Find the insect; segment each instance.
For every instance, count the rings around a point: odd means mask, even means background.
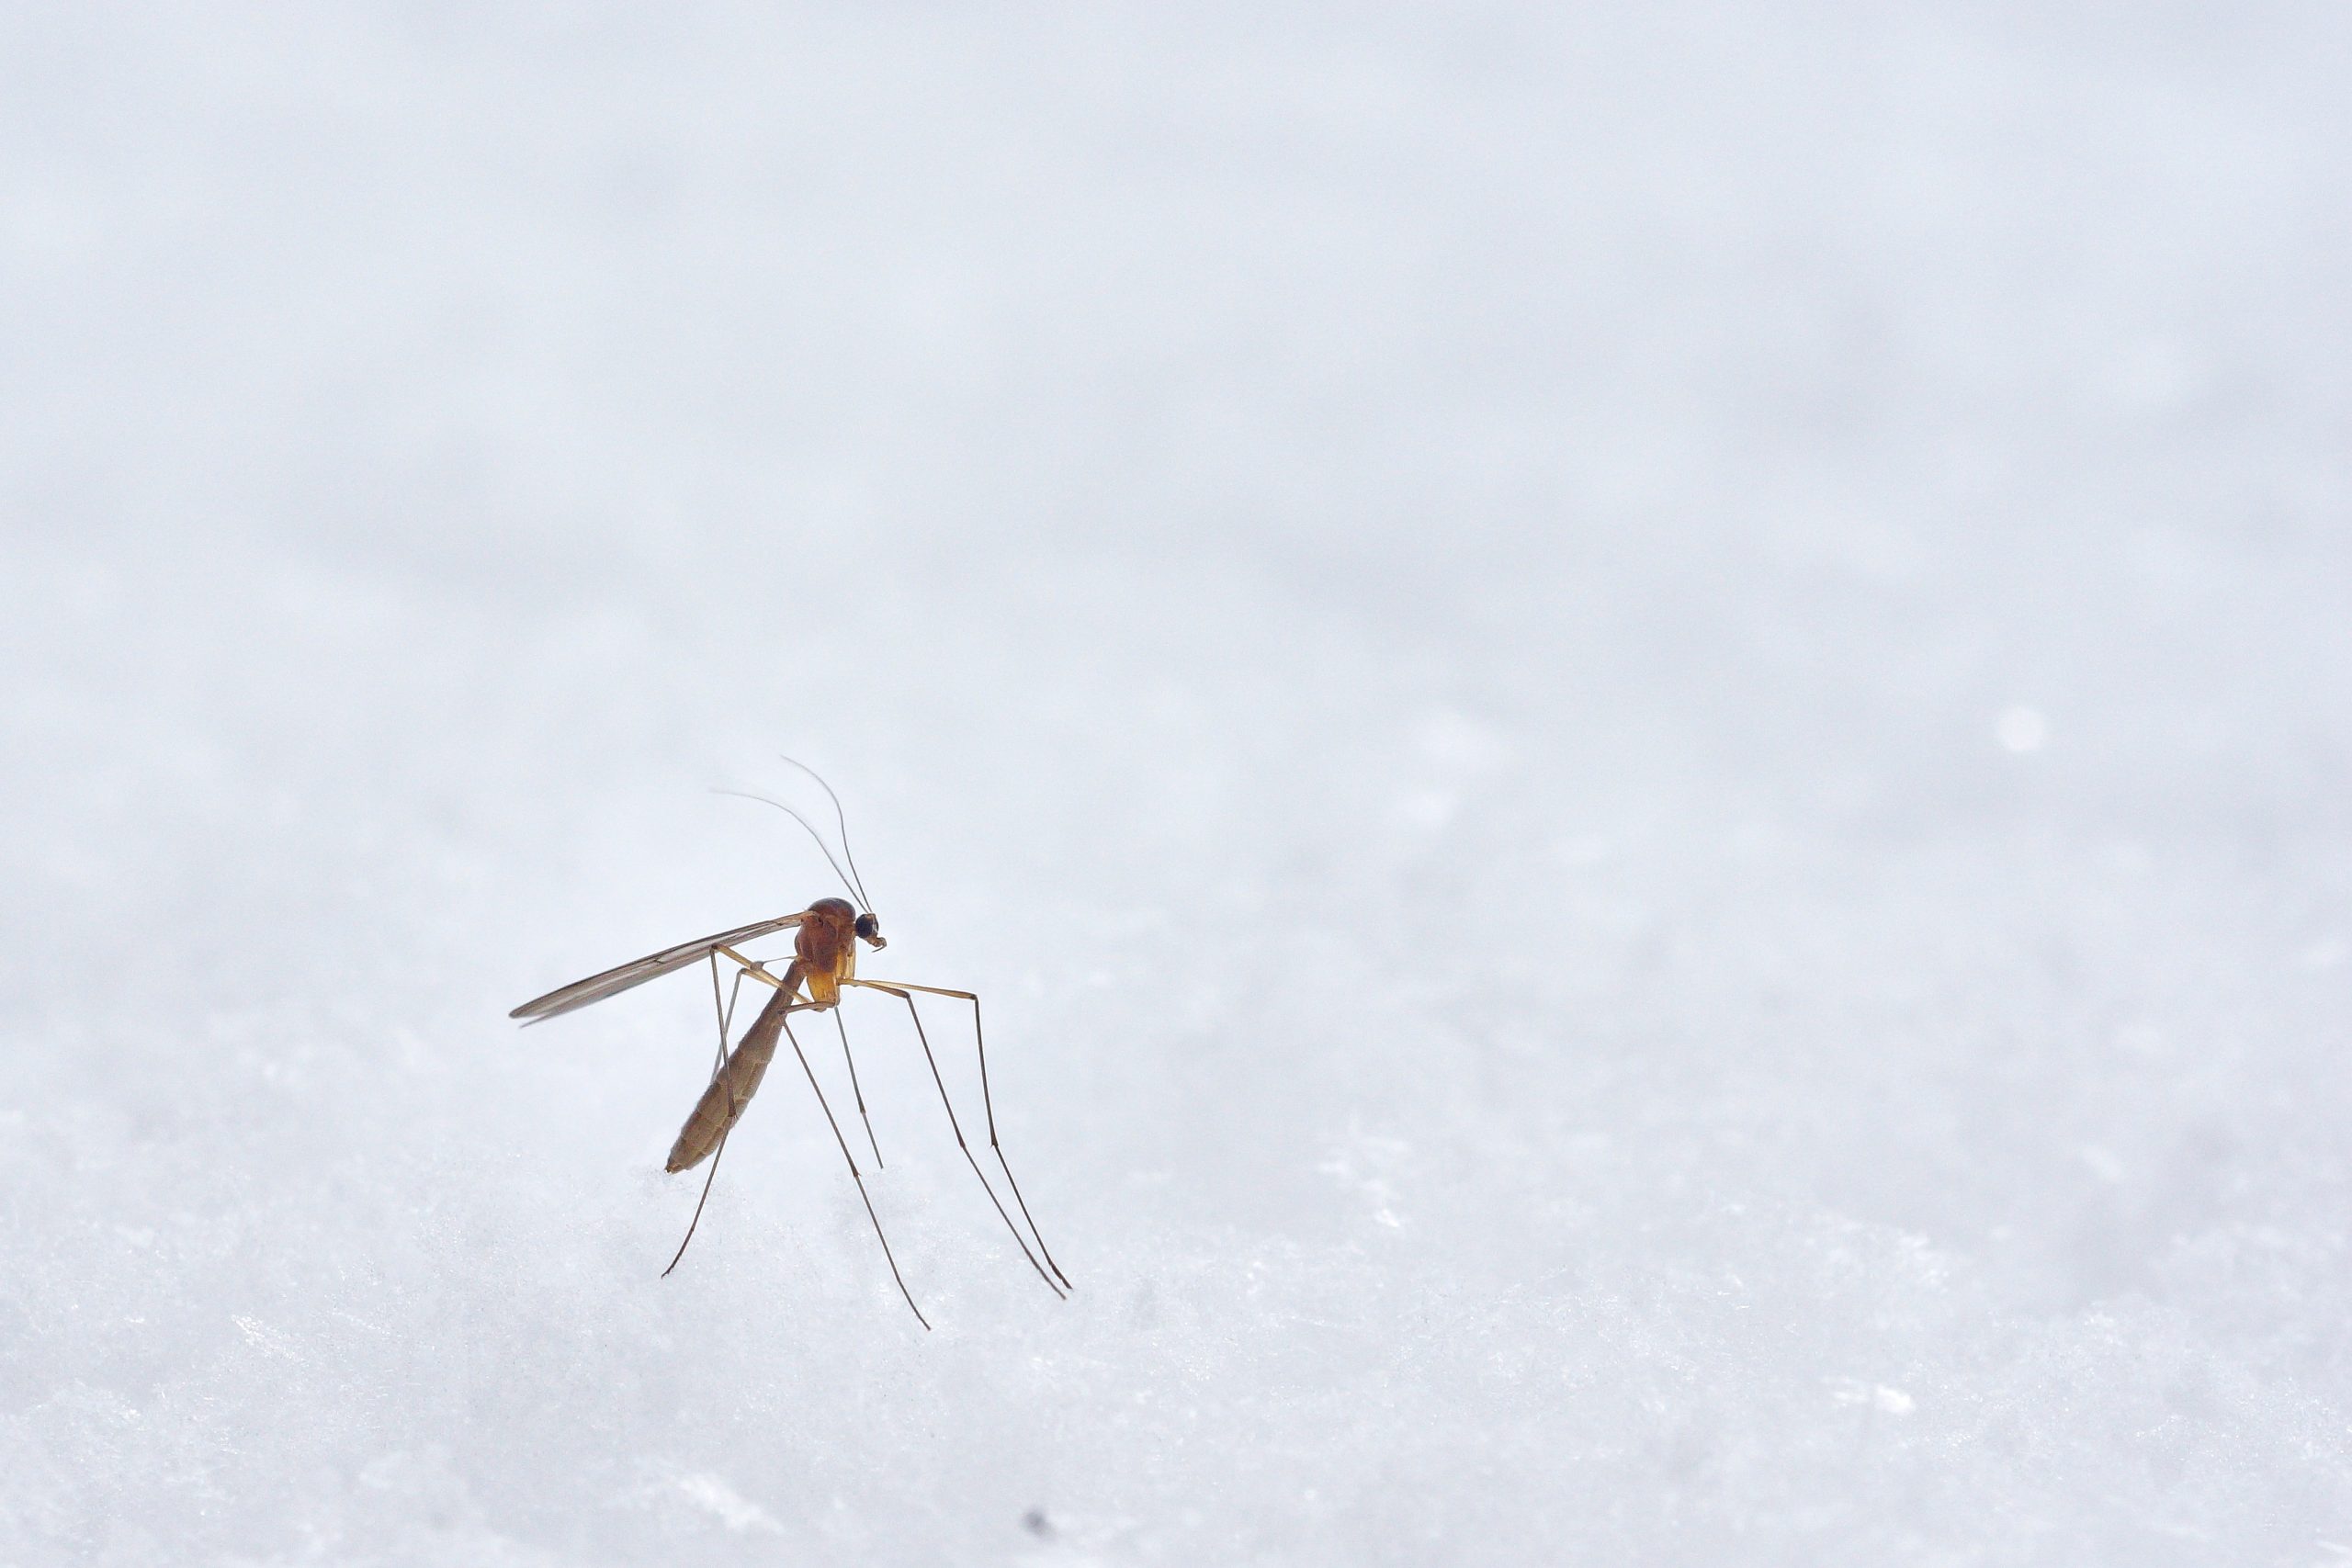
[[[513,1010],[510,1016],[531,1025],[577,1010],[701,962],[709,965],[718,1039],[711,1079],[680,1132],[665,1164],[669,1173],[684,1172],[708,1159],[709,1170],[686,1234],[662,1276],[675,1269],[694,1234],[729,1137],[762,1083],[781,1038],[789,1043],[837,1141],[899,1291],[926,1331],[930,1326],[899,1269],[851,1147],[789,1021],[793,1014],[830,1011],[836,1024],[853,1090],[877,1171],[883,1163],[862,1096],[841,1010],[844,989],[865,989],[897,998],[906,1005],[959,1149],[1034,1270],[1059,1298],[1071,1285],[1047,1250],[1001,1147],[989,1093],[979,998],[973,992],[858,976],[857,944],[879,951],[888,946],[853,858],[839,797],[814,770],[786,757],[824,788],[834,807],[846,872],[812,823],[792,807],[760,795],[743,795],[790,814],[814,839],[855,903],[838,897],[820,897],[804,909],[684,942],[560,987]],[[989,1145],[1029,1233],[1024,1237],[967,1141],[913,997],[918,993],[970,1002]],[[748,977],[772,988],[768,999],[731,1051],[728,1041],[741,986]],[[780,976],[740,950],[787,929],[794,932],[793,956]],[[734,966],[734,981],[721,1002],[720,960]]]

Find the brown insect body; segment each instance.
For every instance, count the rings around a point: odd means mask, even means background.
[[[839,1004],[839,985],[855,976],[856,958],[854,936],[857,911],[845,900],[829,897],[817,900],[805,913],[797,932],[795,970],[800,972],[810,1001],[821,1007]]]
[[[666,1169],[673,1174],[694,1168],[709,1156],[742,1114],[756,1092],[775,1054],[786,1015],[795,998],[791,988],[776,989],[739,1043],[731,1050],[685,1122],[667,1157]],[[797,963],[786,975],[788,987],[800,972]]]
[[[841,1153],[874,1229],[895,1283],[917,1319],[929,1326],[899,1272],[861,1170],[788,1017],[797,1010],[831,1012],[876,1170],[883,1165],[841,1019],[844,987],[859,987],[892,998],[904,1006],[961,1156],[1031,1267],[1056,1295],[1065,1294],[1070,1283],[1046,1249],[998,1140],[978,995],[971,991],[858,977],[856,946],[861,942],[878,951],[888,946],[855,871],[837,796],[834,801],[846,873],[812,824],[787,805],[754,795],[797,818],[860,902],[821,897],[798,913],[778,916],[673,946],[566,985],[514,1009],[510,1016],[532,1024],[591,1005],[697,963],[708,963],[718,1039],[713,1075],[670,1150],[665,1168],[673,1174],[709,1161],[713,1178],[732,1130],[757,1092],[782,1041],[789,1044]],[[917,993],[969,1004],[987,1144],[1027,1233],[1006,1208],[967,1142],[915,1000]],[[773,988],[763,1008],[731,1050],[727,1043],[735,1004],[733,993],[720,997],[720,960],[736,966],[735,987],[750,979]],[[794,931],[794,957],[779,975],[739,948],[786,930]],[[685,1235],[664,1274],[674,1269],[694,1235],[712,1184],[707,1177]]]
[[[828,897],[818,900],[803,914],[796,934],[796,957],[763,1010],[711,1081],[685,1122],[669,1155],[665,1168],[673,1174],[691,1168],[709,1156],[748,1107],[772,1061],[788,1012],[796,1006],[821,1008],[839,1005],[841,984],[855,976],[855,908],[842,899]],[[808,1000],[801,1002],[797,993],[806,987]]]

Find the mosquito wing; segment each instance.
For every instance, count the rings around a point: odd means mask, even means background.
[[[513,1010],[509,1016],[528,1022],[541,1021],[606,998],[684,966],[699,962],[718,947],[748,942],[801,923],[804,913],[794,913],[728,931],[666,949],[563,987]]]

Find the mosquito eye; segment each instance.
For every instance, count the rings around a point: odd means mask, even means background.
[[[861,914],[854,922],[854,931],[861,938],[871,939],[878,935],[878,921],[873,914]]]

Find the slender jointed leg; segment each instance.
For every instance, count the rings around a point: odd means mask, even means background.
[[[722,1008],[719,1003],[718,983],[718,954],[714,952],[710,956],[710,962],[715,1008],[718,1023],[718,1036],[713,1075],[715,1078],[724,1064],[731,1025],[731,1017],[740,994],[740,988],[746,972],[739,968]]]
[[[1041,1279],[1060,1298],[1064,1291],[1038,1262],[1019,1227],[1005,1210],[967,1144],[957,1118],[911,995],[908,991],[890,985],[871,985],[869,987],[898,997],[907,1005],[924,1054],[939,1090],[957,1145],[1026,1258]]]
[[[712,1156],[708,1172],[687,1231],[672,1260],[662,1272],[662,1277],[666,1279],[681,1259],[695,1231],[727,1143],[728,1134],[722,1134]]]
[[[740,969],[724,1005],[719,1002],[717,954],[711,954],[711,975],[718,1036],[713,1078],[714,1083],[724,1064],[732,1013],[743,974]],[[710,1168],[685,1235],[662,1277],[666,1278],[675,1269],[697,1227],[726,1145],[727,1134],[723,1132],[711,1158]]]
[[[1006,1160],[995,1127],[986,1065],[984,1032],[981,1025],[979,999],[975,993],[902,982],[882,982],[854,978],[841,983],[877,989],[921,992],[970,1001],[974,1009],[976,1043],[990,1146],[1016,1200],[1016,1203],[1037,1245],[1037,1251],[1065,1288],[1074,1289],[1044,1242]]]
[[[763,964],[741,954],[730,947],[721,944],[713,948],[714,955],[723,955],[740,965],[743,975],[777,988],[786,988],[786,980],[770,972]]]
[[[832,1010],[840,1035],[856,1104],[869,1140],[877,1171],[884,1168],[862,1094],[842,1016],[842,1010],[837,1005]]]
[[[917,1306],[899,1272],[857,1167],[810,1066],[786,1020],[783,1032],[792,1046],[840,1147],[882,1247],[891,1272],[910,1309],[928,1332],[930,1325]]]

